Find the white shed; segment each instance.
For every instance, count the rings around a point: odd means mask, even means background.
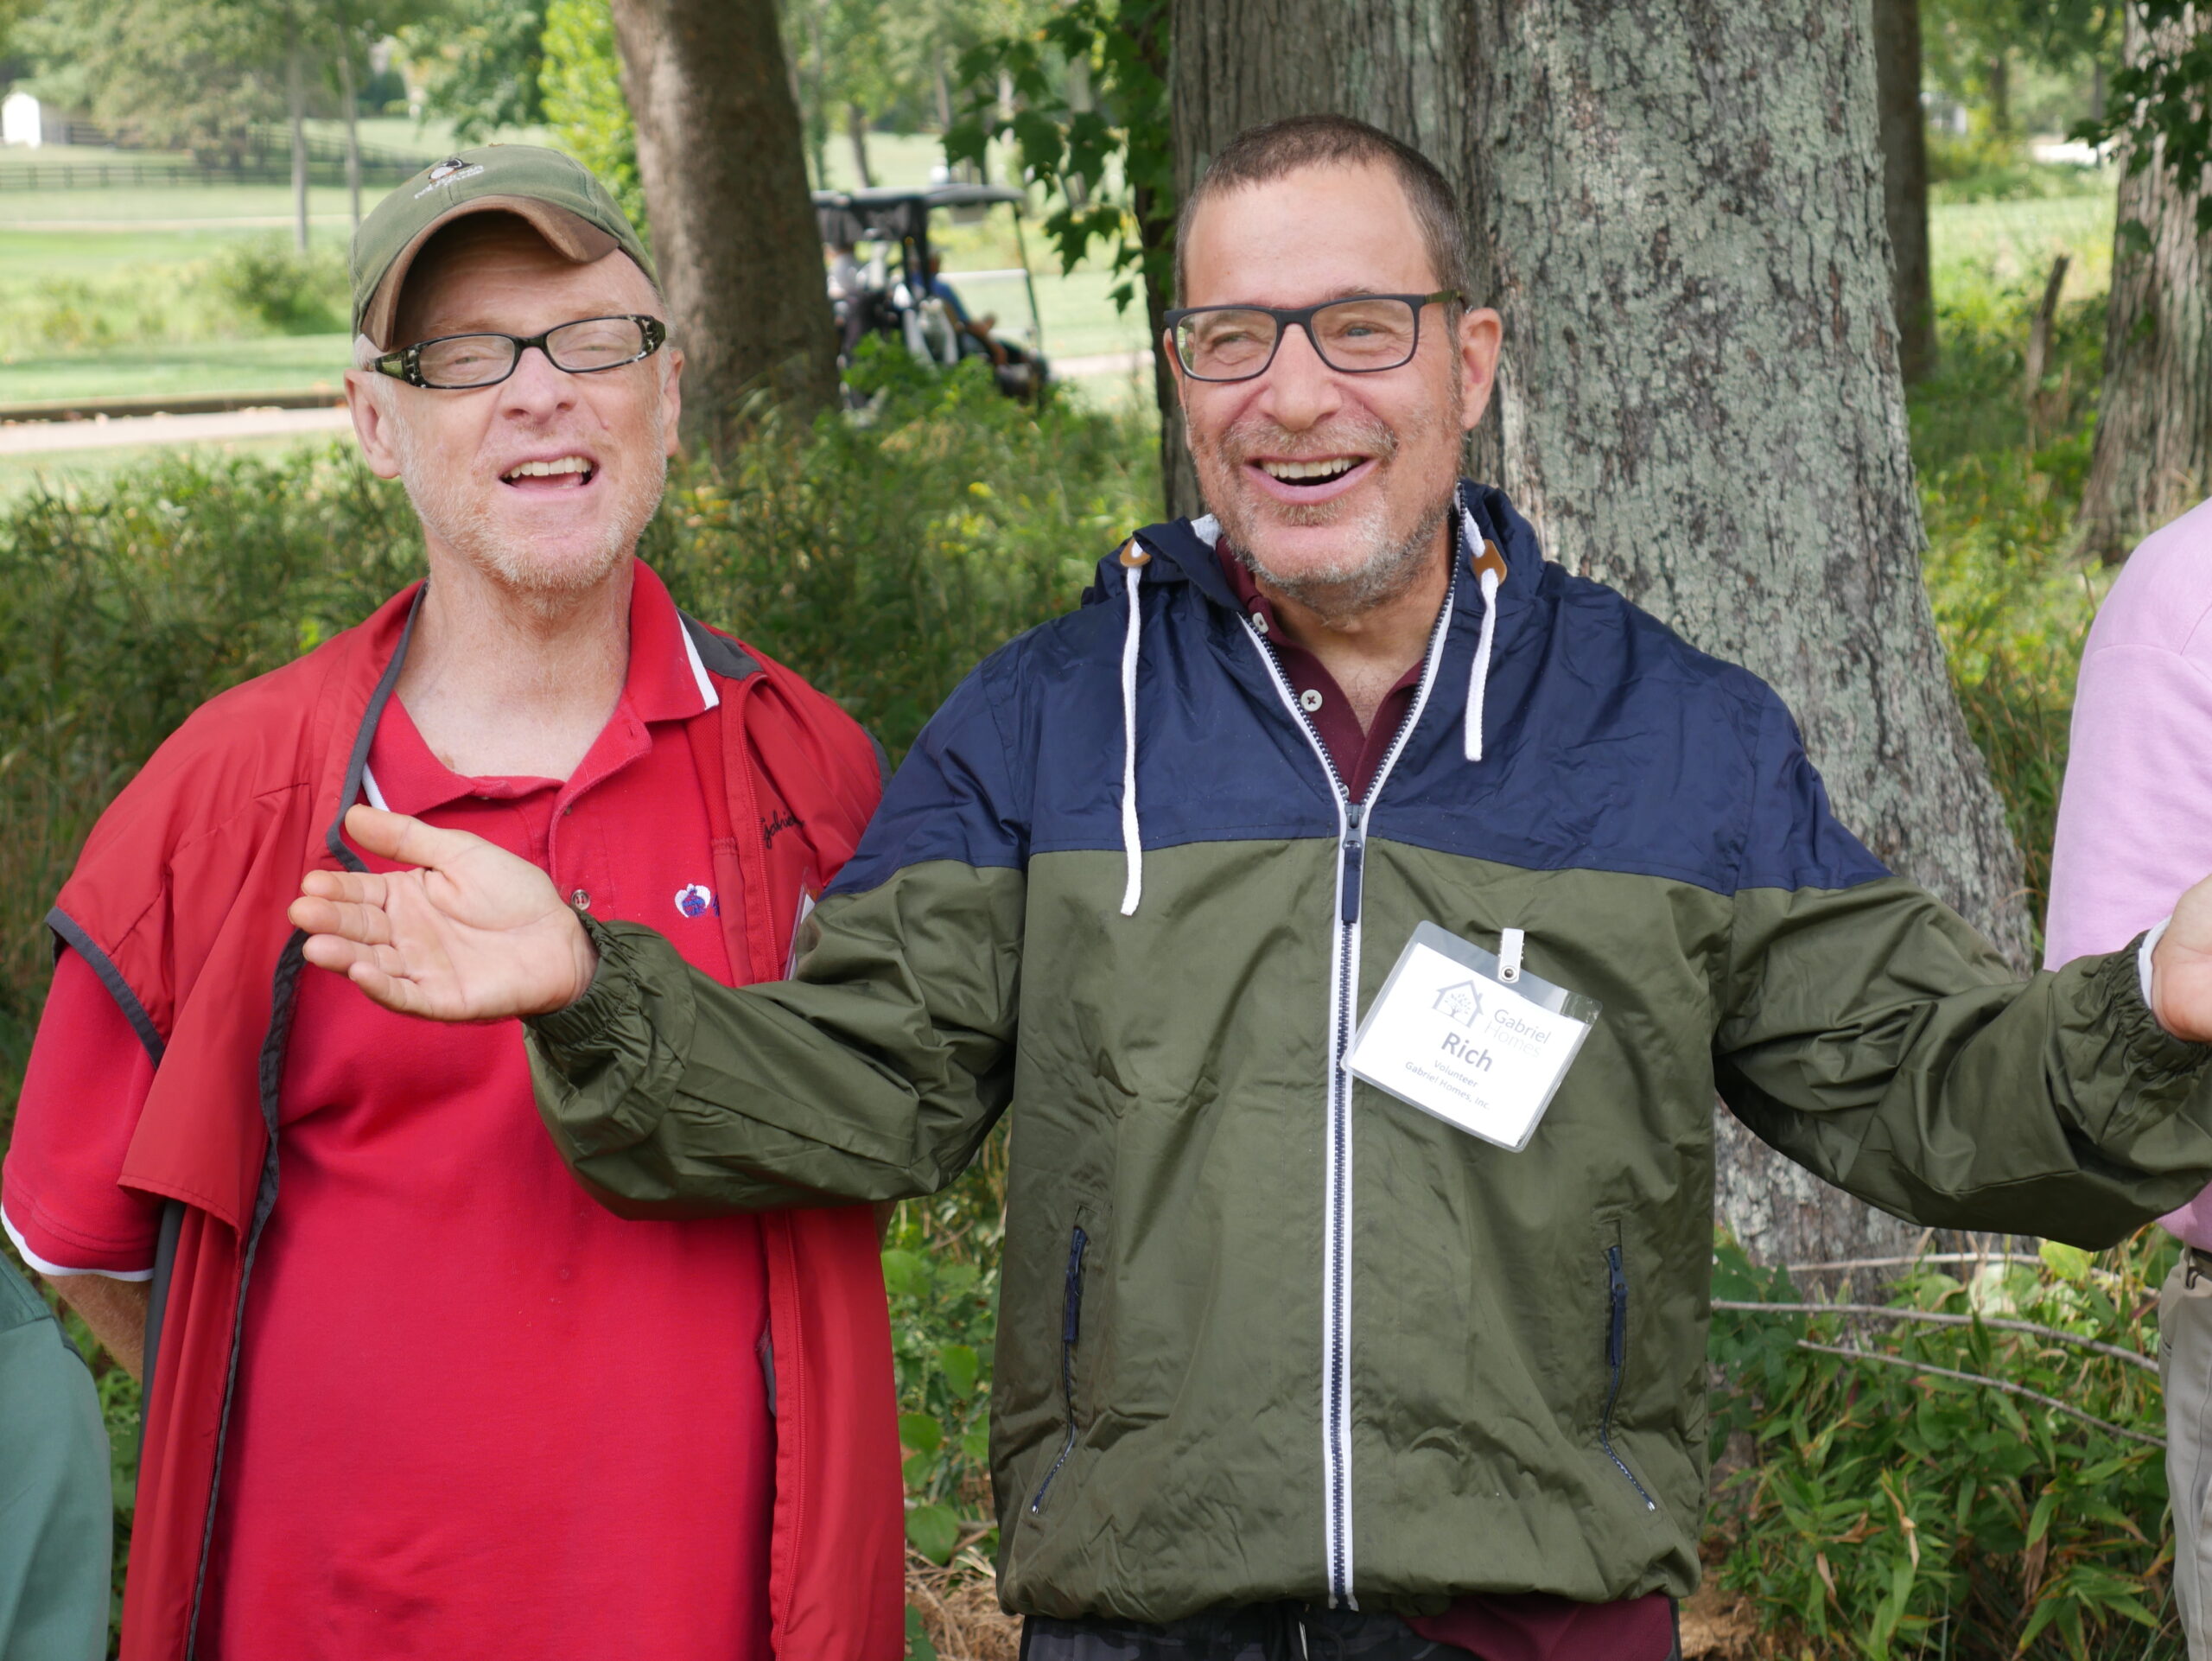
[[[0,143],[37,148],[46,144],[62,144],[67,143],[69,121],[67,113],[20,89],[0,99]]]

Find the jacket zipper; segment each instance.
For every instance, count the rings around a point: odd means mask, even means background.
[[[1615,1408],[1622,1387],[1624,1371],[1629,1289],[1620,1246],[1615,1244],[1606,1248],[1609,1283],[1609,1317],[1606,1349],[1609,1379],[1608,1391],[1599,1430],[1600,1446],[1632,1487],[1648,1511],[1656,1511],[1656,1502],[1612,1446],[1611,1429]]]
[[[1330,991],[1330,1048],[1327,1074],[1324,1235],[1322,1440],[1323,1443],[1325,1553],[1329,1605],[1355,1608],[1350,1494],[1350,1329],[1351,1180],[1351,1079],[1345,1065],[1355,1024],[1366,835],[1372,808],[1419,720],[1434,682],[1456,596],[1456,572],[1433,626],[1415,694],[1363,799],[1355,801],[1309,716],[1300,705],[1272,644],[1245,617],[1239,620],[1268,670],[1280,700],[1305,735],[1332,786],[1338,818],[1337,866],[1338,899]]]
[[[1029,1508],[1033,1515],[1039,1514],[1050,1487],[1073,1451],[1077,1437],[1075,1411],[1073,1365],[1079,1330],[1083,1262],[1087,1244],[1087,1232],[1078,1225],[1072,1231],[1065,1289],[1061,1361],[1063,1392],[1066,1427],[1062,1447],[1039,1487]]]

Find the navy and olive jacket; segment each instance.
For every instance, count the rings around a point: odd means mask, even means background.
[[[1165,1620],[1213,1606],[1292,1597],[1421,1611],[1464,1592],[1539,1590],[1593,1601],[1693,1587],[1705,1479],[1705,1356],[1716,1093],[1763,1137],[1841,1187],[1920,1223],[2107,1243],[2212,1179],[2212,1095],[2202,1049],[2168,1038],[2144,1005],[2131,952],[2019,981],[1955,914],[1882,867],[1834,818],[1783,703],[1751,674],[1700,654],[1607,589],[1550,565],[1500,492],[1469,487],[1454,581],[1406,727],[1365,803],[1347,804],[1264,643],[1234,605],[1202,522],[1150,528],[1077,612],[1021,636],[971,673],[925,731],[828,899],[795,981],[731,990],[698,977],[645,928],[593,923],[602,966],[586,999],[532,1025],[540,1104],[567,1158],[626,1207],[751,1207],[924,1193],[953,1181],[1009,1105],[1014,1116],[992,1426],[1004,1598],[1019,1612]],[[1599,1000],[1605,1011],[1533,1138],[1519,1153],[1478,1142],[1345,1074],[1344,1044],[1421,920],[1489,948],[1517,926],[1534,973]],[[1490,652],[1482,645],[1490,544],[1504,556]]]

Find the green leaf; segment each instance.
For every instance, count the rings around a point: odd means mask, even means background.
[[[938,1365],[948,1384],[956,1395],[965,1397],[973,1392],[980,1378],[981,1362],[977,1351],[965,1344],[950,1343],[941,1346],[938,1353]]]
[[[906,1661],[938,1661],[938,1654],[918,1610],[910,1606],[906,1609]]]
[[[2092,1253],[2054,1240],[2044,1240],[2038,1248],[2038,1254],[2044,1263],[2063,1279],[2070,1282],[2080,1282],[2087,1278],[2094,1261]]]
[[[927,1293],[931,1279],[930,1264],[917,1253],[894,1249],[882,1252],[883,1273],[887,1290],[894,1296],[921,1297]]]
[[[958,1546],[959,1520],[953,1510],[942,1505],[930,1504],[912,1507],[906,1514],[906,1537],[915,1550],[929,1561],[941,1565],[950,1562]]]
[[[902,1413],[898,1421],[899,1440],[902,1445],[916,1454],[926,1454],[935,1453],[944,1443],[943,1428],[932,1416],[920,1413]]]

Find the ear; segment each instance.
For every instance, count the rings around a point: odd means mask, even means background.
[[[668,346],[662,349],[667,363],[659,393],[665,437],[665,454],[671,459],[681,455],[679,433],[681,412],[680,378],[684,364],[683,353],[678,347]]]
[[[350,369],[344,374],[346,398],[356,436],[367,464],[376,476],[387,480],[397,478],[401,470],[385,404],[375,382],[386,379],[372,370]]]
[[[1480,422],[1494,391],[1497,366],[1502,347],[1502,319],[1495,309],[1470,307],[1460,317],[1454,334],[1463,397],[1461,423],[1464,430],[1471,431]]]
[[[1187,376],[1179,354],[1175,350],[1172,331],[1164,330],[1159,347],[1170,367],[1179,409],[1187,417]]]

